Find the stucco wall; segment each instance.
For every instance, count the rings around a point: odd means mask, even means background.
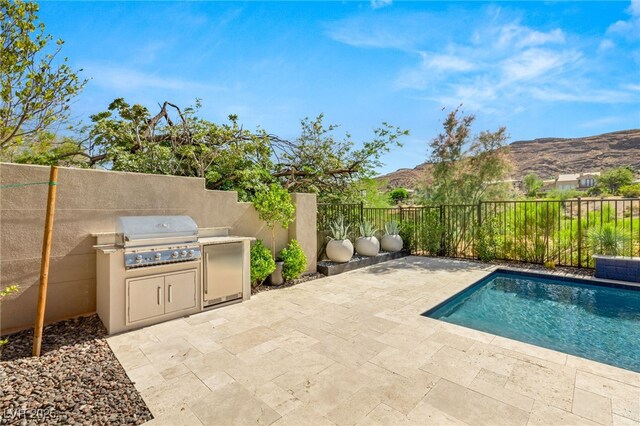
[[[95,311],[95,286],[96,268],[93,232],[114,232],[116,217],[126,215],[190,215],[200,227],[231,227],[230,234],[257,237],[269,245],[271,231],[260,221],[252,204],[238,201],[236,192],[205,190],[204,179],[66,168],[60,168],[59,172],[46,317],[46,323]],[[0,328],[3,333],[33,326],[35,314],[47,192],[47,185],[0,189],[0,289],[13,283],[20,286],[20,292],[0,304]],[[297,218],[290,230],[277,229],[276,244],[278,250],[285,246],[289,237],[299,239],[309,259],[309,271],[315,270],[315,227],[316,213],[315,196],[307,194],[295,194],[293,199],[299,202],[296,211]],[[0,185],[19,183],[48,181],[49,167],[0,163]],[[313,225],[309,232],[304,231],[306,224]]]

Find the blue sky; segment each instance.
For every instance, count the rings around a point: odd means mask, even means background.
[[[640,127],[640,1],[572,2],[344,2],[42,2],[40,16],[51,34],[66,41],[62,54],[91,81],[73,104],[73,113],[80,118],[105,110],[110,101],[119,97],[151,108],[166,100],[186,106],[202,98],[202,117],[221,123],[230,114],[237,114],[246,129],[260,127],[286,138],[296,138],[301,118],[324,113],[327,122],[339,124],[358,141],[371,137],[373,128],[386,121],[412,131],[402,147],[385,156],[380,173],[417,165],[428,158],[428,143],[439,131],[445,111],[463,103],[463,111],[477,115],[476,131],[506,126],[513,140],[547,137],[572,137]]]

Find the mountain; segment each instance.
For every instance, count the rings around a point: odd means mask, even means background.
[[[559,174],[599,171],[622,166],[630,166],[635,170],[640,170],[640,129],[633,129],[580,138],[545,138],[526,141],[518,141],[511,143],[509,147],[514,165],[513,178],[520,179],[525,175],[533,172],[543,179],[553,179]],[[404,168],[376,178],[380,182],[386,181],[388,186],[392,188],[396,187],[415,188],[419,182],[428,179],[429,171],[432,165],[427,162],[410,169]]]

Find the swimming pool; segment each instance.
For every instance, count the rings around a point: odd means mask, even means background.
[[[429,317],[590,359],[634,371],[640,372],[640,287],[626,286],[612,286],[606,283],[596,284],[590,281],[503,270],[498,270],[437,306],[423,314]]]

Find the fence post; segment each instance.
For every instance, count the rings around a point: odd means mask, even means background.
[[[446,241],[446,234],[444,228],[444,205],[441,204],[439,207],[439,230],[441,235],[440,236],[440,247],[438,255],[443,257],[446,253],[446,247],[445,249]]]
[[[482,201],[479,201],[477,207],[477,224],[479,228],[482,224],[481,211],[481,207]]]
[[[578,248],[577,246],[578,262],[577,267],[580,268],[582,267],[582,229],[581,216],[582,218],[581,209],[581,197],[577,197],[578,205],[578,225],[577,230]]]
[[[363,223],[364,221],[364,203],[362,200],[360,203],[360,223]]]

